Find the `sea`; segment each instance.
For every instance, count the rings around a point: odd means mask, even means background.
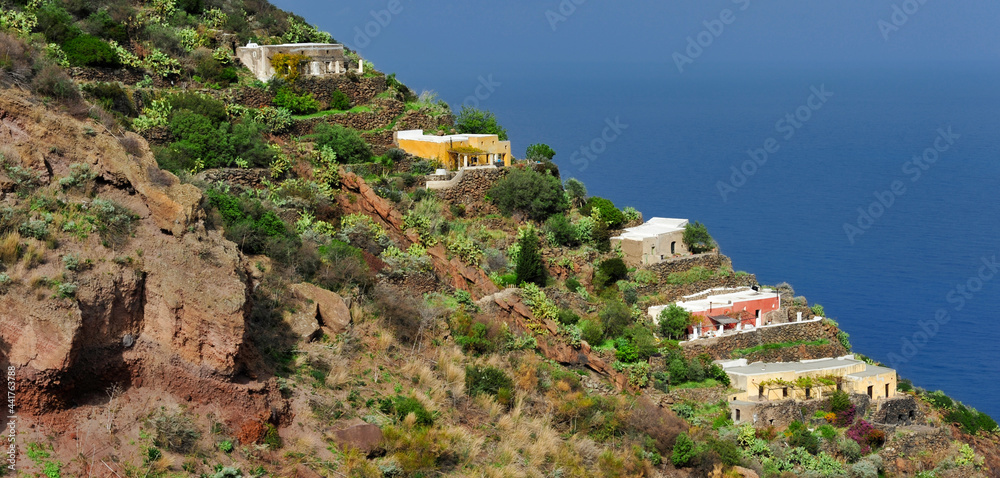
[[[458,111],[463,104],[492,111],[508,131],[516,155],[522,157],[528,144],[543,142],[554,148],[563,179],[574,177],[584,182],[590,194],[610,198],[618,207],[633,206],[647,217],[678,217],[703,222],[737,269],[752,272],[764,286],[787,282],[811,303],[817,303],[848,332],[855,351],[888,364],[920,388],[943,391],[960,401],[1000,419],[1000,216],[1000,65],[968,63],[900,64],[814,64],[710,63],[690,65],[680,73],[673,63],[553,63],[467,64],[462,75],[405,63],[397,76],[418,92],[430,89]]]

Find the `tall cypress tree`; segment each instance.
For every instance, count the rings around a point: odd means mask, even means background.
[[[533,228],[529,228],[521,233],[518,241],[520,248],[515,267],[515,271],[518,283],[531,282],[544,288],[546,280],[545,270],[543,266],[538,237],[536,232]]]

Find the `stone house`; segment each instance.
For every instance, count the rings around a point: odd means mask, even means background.
[[[872,365],[857,359],[851,354],[842,357],[807,360],[796,362],[768,363],[760,362],[748,364],[746,359],[718,362],[731,380],[731,386],[739,391],[728,397],[734,421],[738,423],[756,416],[751,412],[762,402],[789,400],[804,400],[819,399],[838,390],[853,394],[865,395],[872,400],[890,399],[896,395],[897,374],[893,369]]]
[[[710,335],[719,335],[728,330],[741,330],[760,327],[767,322],[766,317],[771,312],[780,310],[781,306],[780,293],[770,289],[761,289],[755,286],[730,289],[713,289],[683,297],[683,299],[675,304],[691,313],[693,322],[687,330],[691,340]],[[647,313],[656,321],[661,311],[670,306],[667,305],[650,306]],[[739,314],[738,318],[730,317]]]
[[[300,54],[309,57],[309,61],[303,66],[302,74],[308,76],[322,76],[346,74],[348,61],[342,44],[301,43],[295,44],[261,45],[250,43],[246,46],[236,48],[236,55],[245,66],[261,81],[268,81],[276,74],[271,62],[274,55],[279,53],[288,54]],[[358,71],[359,75],[363,73],[363,62],[359,62]]]
[[[447,170],[457,170],[466,168],[486,166],[509,166],[513,158],[511,152],[511,141],[500,141],[497,134],[464,134],[440,136],[424,134],[423,129],[398,131],[394,133],[394,142],[396,146],[410,154],[421,158],[439,161]]]
[[[619,235],[611,238],[611,248],[620,247],[624,255],[624,261],[632,266],[650,265],[662,262],[674,256],[690,254],[683,241],[683,233],[688,223],[688,219],[658,218],[651,219],[642,225],[626,229]]]

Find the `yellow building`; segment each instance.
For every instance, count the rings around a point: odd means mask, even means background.
[[[499,164],[509,166],[512,159],[510,141],[500,141],[498,135],[492,134],[466,134],[441,136],[425,135],[422,130],[407,130],[394,133],[394,142],[399,148],[412,155],[427,159],[439,161],[446,169],[453,170],[470,167],[483,166],[495,166]]]
[[[895,395],[897,378],[896,370],[872,365],[854,358],[853,354],[841,357],[782,363],[759,363],[747,364],[745,359],[721,363],[722,367],[730,378],[732,387],[741,391],[730,396],[730,401],[785,400],[789,399],[804,400],[820,398],[839,389],[849,393],[866,395],[872,399],[890,398]]]

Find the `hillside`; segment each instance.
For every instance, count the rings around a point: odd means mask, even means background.
[[[8,369],[8,432],[14,446],[1,476],[323,476],[1000,476],[1000,436],[991,417],[900,380],[896,399],[879,402],[822,389],[820,399],[777,403],[770,426],[735,423],[727,402],[736,391],[716,360],[783,362],[844,356],[851,350],[848,338],[824,312],[785,284],[774,286],[782,305],[768,317],[781,327],[681,343],[692,316],[650,318],[647,307],[675,303],[709,289],[739,290],[759,285],[753,274],[735,270],[699,223],[684,243],[693,251],[653,266],[628,265],[610,239],[623,229],[644,223],[640,212],[588,194],[583,183],[560,176],[550,147],[535,144],[509,168],[466,171],[451,189],[424,188],[441,164],[395,148],[394,131],[507,134],[489,113],[465,109],[457,114],[427,91],[419,95],[348,50],[343,74],[319,78],[302,74],[303,58],[285,58],[289,66],[267,83],[260,81],[234,57],[236,45],[335,41],[297,17],[261,1],[165,0],[141,2],[3,1],[0,22],[0,363]]]

